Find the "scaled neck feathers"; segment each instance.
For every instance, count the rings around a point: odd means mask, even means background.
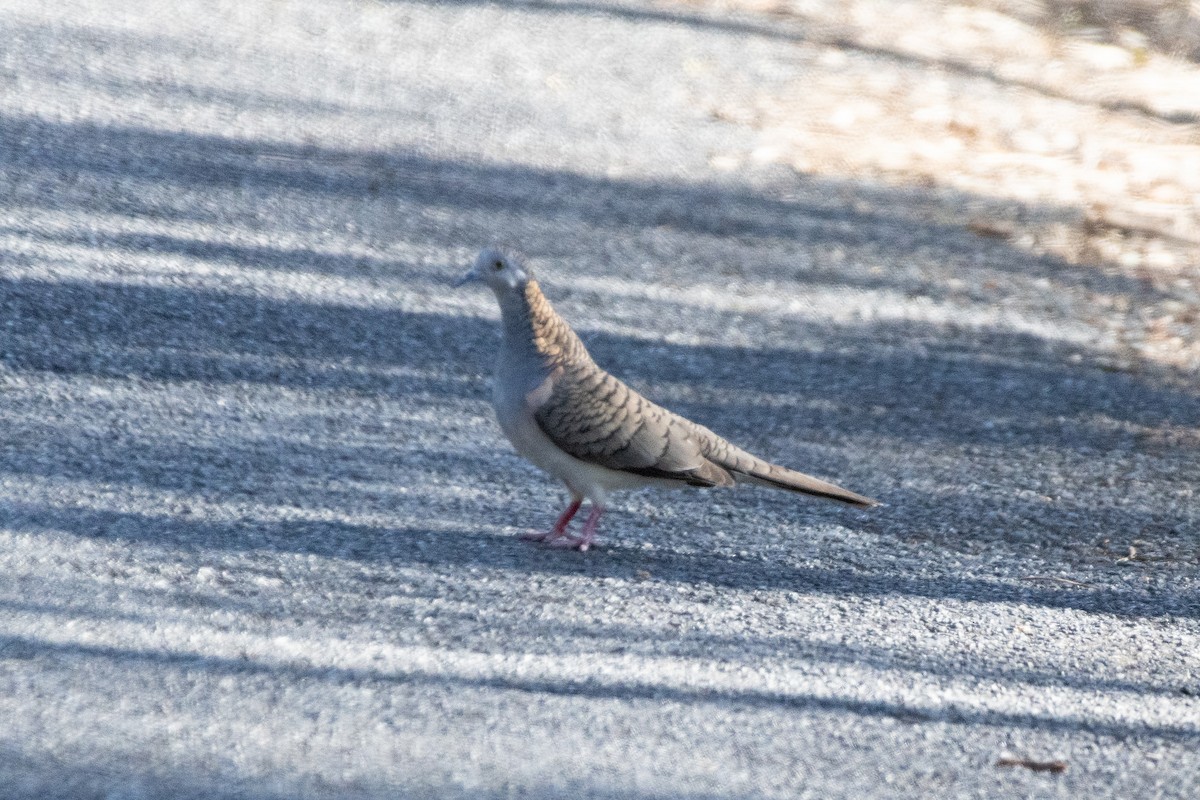
[[[502,299],[501,306],[506,338],[514,345],[527,345],[545,364],[558,366],[580,361],[591,361],[585,347],[563,318],[558,315],[542,292],[536,280],[530,278],[524,285],[516,287]]]

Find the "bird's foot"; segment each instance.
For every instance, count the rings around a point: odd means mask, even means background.
[[[581,535],[577,537],[563,532],[561,536],[546,540],[550,547],[566,549],[575,549],[581,552],[585,552],[590,549],[598,527],[599,520],[603,513],[604,508],[594,506],[591,511],[586,521]]]
[[[535,542],[553,542],[563,537],[575,539],[566,533],[567,526],[579,509],[582,503],[581,499],[574,499],[557,520],[550,530],[543,532],[532,532],[521,535],[521,540]]]

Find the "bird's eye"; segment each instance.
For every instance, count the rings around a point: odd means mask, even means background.
[[[503,269],[504,263],[500,260],[496,260],[493,265],[494,270],[498,271]]]

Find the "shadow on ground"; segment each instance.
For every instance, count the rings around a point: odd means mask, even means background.
[[[904,260],[904,256],[935,248],[953,263],[974,264],[979,253],[990,254],[986,267],[1057,284],[1081,285],[1098,294],[1172,297],[1170,288],[1155,289],[1131,277],[1020,250],[1001,240],[979,238],[962,226],[929,220],[919,192],[816,179],[800,182],[795,197],[775,196],[736,185],[608,178],[568,171],[447,159],[420,153],[391,153],[269,142],[124,126],[50,122],[33,116],[0,116],[0,126],[27,147],[0,149],[0,169],[9,174],[12,191],[5,205],[61,212],[77,207],[87,211],[156,220],[244,225],[250,231],[272,230],[277,222],[262,210],[336,199],[366,236],[385,242],[399,235],[447,248],[463,248],[465,230],[427,219],[423,211],[453,209],[475,230],[500,230],[514,215],[530,220],[528,250],[574,258],[579,253],[563,246],[562,229],[586,229],[617,237],[665,229],[729,240],[791,239],[855,252],[858,248]],[[326,254],[301,248],[235,244],[160,234],[94,231],[54,232],[9,228],[7,232],[54,244],[74,244],[232,262],[248,268],[352,274],[395,266],[373,257]],[[908,275],[859,276],[819,268],[795,270],[796,281],[942,295],[945,287],[921,283]],[[328,209],[323,214],[291,214],[291,226],[311,215],[311,227],[288,232],[312,237],[329,229]],[[1048,206],[1028,207],[1039,219],[1072,218],[1072,210]],[[46,192],[46,184],[62,173],[73,176],[72,192]],[[965,208],[994,205],[989,198],[959,193],[959,204]],[[492,214],[505,222],[489,226]]]
[[[606,546],[595,554],[583,557],[530,546],[512,537],[478,533],[467,525],[457,530],[432,530],[415,527],[382,527],[360,523],[304,519],[212,521],[167,512],[153,516],[142,513],[58,507],[9,501],[6,510],[8,528],[26,531],[62,531],[94,538],[162,545],[183,553],[219,550],[282,551],[401,566],[476,567],[512,570],[520,573],[628,578],[643,570],[661,580],[745,590],[767,589],[863,596],[896,595],[981,602],[1008,602],[1134,617],[1200,616],[1200,600],[1154,587],[1077,587],[1014,583],[975,577],[924,577],[839,566],[814,568],[775,558],[731,558],[726,554]],[[484,469],[489,460],[483,456],[466,465],[452,463],[451,467]]]
[[[514,794],[507,788],[480,787],[462,788],[461,782],[447,778],[440,782],[437,775],[407,775],[405,782],[369,781],[355,775],[350,767],[342,777],[304,775],[230,776],[228,769],[199,758],[185,766],[177,764],[149,765],[145,759],[123,753],[110,753],[100,762],[95,751],[51,753],[19,748],[8,743],[0,745],[0,765],[4,770],[7,791],[14,797],[61,797],[80,798],[129,796],[178,800],[291,800],[297,797],[336,797],[342,799],[419,796],[475,800],[509,800]],[[692,791],[660,792],[628,788],[608,789],[603,782],[564,778],[554,783],[525,782],[520,796],[529,798],[584,797],[602,800],[719,800],[730,795]]]
[[[1127,278],[1028,255],[1001,242],[982,242],[960,228],[922,221],[880,188],[859,187],[871,210],[853,210],[837,192],[811,192],[825,200],[787,200],[743,188],[600,178],[567,172],[458,162],[414,154],[389,154],[282,145],[181,133],[9,117],[0,123],[31,146],[0,151],[0,168],[19,177],[8,205],[80,210],[155,219],[215,220],[213,203],[194,203],[198,190],[228,196],[222,219],[244,212],[258,230],[271,223],[256,216],[259,202],[304,202],[381,203],[401,209],[452,208],[466,215],[518,214],[536,230],[584,227],[622,236],[663,226],[703,236],[740,239],[780,238],[882,248],[899,259],[931,244],[965,258],[982,247],[998,251],[1011,269],[1113,293],[1132,290]],[[822,341],[820,351],[653,344],[606,332],[584,333],[599,360],[653,393],[654,382],[675,382],[705,389],[714,399],[667,404],[750,446],[787,434],[806,442],[834,444],[863,436],[886,436],[914,449],[931,444],[992,448],[1019,454],[1069,453],[1072,459],[1144,449],[1146,429],[1200,427],[1200,395],[1179,387],[1169,373],[1115,374],[1070,361],[1080,348],[995,329],[960,338],[941,328],[907,321],[835,326],[796,321],[797,338]],[[211,290],[9,278],[0,280],[0,310],[9,325],[0,361],[11,373],[48,373],[164,383],[250,384],[398,399],[445,411],[486,397],[486,387],[464,375],[485,370],[494,324],[472,317],[341,306]],[[284,502],[352,507],[364,500],[348,488],[288,494],[278,478],[293,462],[339,464],[378,477],[404,465],[403,446],[346,444],[333,433],[309,443],[214,441],[200,445],[171,443],[151,432],[127,439],[72,428],[69,419],[8,428],[9,448],[37,440],[44,458],[15,461],[7,470],[44,478],[141,482],[159,489],[212,491],[249,463],[254,471],[236,477]],[[730,586],[807,586],[872,593],[891,591],[931,596],[1008,599],[1129,614],[1178,613],[1180,600],[1031,588],[1022,592],[972,581],[934,585],[902,578],[805,571],[770,574],[674,553],[678,565],[657,564],[665,573]],[[442,281],[386,259],[336,255],[301,247],[247,246],[160,234],[52,232],[9,228],[30,242],[231,263],[257,269],[352,274],[363,269]],[[958,497],[944,512],[962,536],[980,543],[997,540],[1007,520],[1075,536],[1082,507],[1040,505],[1029,499],[1003,499],[1006,517],[978,522],[1006,491],[1042,488],[1035,476],[1029,485]],[[1088,510],[1090,524],[1115,530],[1182,532],[1189,519],[1180,510],[1127,505]],[[219,547],[239,547],[237,529],[213,531],[184,521],[154,527],[159,534]],[[488,471],[488,455],[445,454],[440,476],[466,482]],[[883,498],[900,507],[945,501],[878,481]],[[390,233],[442,246],[459,246],[458,234],[415,226]],[[65,174],[105,190],[52,194],[42,191],[50,176]],[[839,274],[797,271],[787,284],[798,294],[813,282],[837,285]],[[862,285],[911,292],[905,279],[884,274]],[[773,408],[730,393],[748,385],[772,397]],[[66,526],[104,536],[112,521],[98,518]],[[319,546],[316,534],[279,537],[301,551]],[[22,250],[4,256],[18,265],[41,257]],[[26,509],[33,519],[70,513]],[[195,474],[196,463],[218,465],[204,476]]]
[[[1056,717],[1051,714],[1023,714],[950,707],[937,711],[893,702],[811,694],[803,692],[781,692],[750,689],[690,688],[622,680],[608,681],[506,677],[468,677],[441,670],[344,668],[298,663],[265,663],[245,658],[230,658],[164,650],[153,650],[74,643],[58,643],[18,636],[0,636],[0,647],[8,658],[107,661],[121,668],[197,669],[215,675],[247,676],[256,674],[296,682],[320,681],[334,685],[391,684],[457,692],[485,689],[567,697],[621,700],[652,699],[674,703],[757,708],[791,708],[849,713],[869,717],[890,717],[913,723],[934,721],[1069,732],[1085,731],[1094,735],[1122,738],[1136,736],[1191,739],[1198,733],[1192,725],[1156,725]]]

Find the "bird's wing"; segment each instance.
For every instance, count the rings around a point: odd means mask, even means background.
[[[570,368],[557,368],[527,398],[538,426],[555,445],[575,458],[610,469],[651,477],[675,480],[701,487],[728,486],[738,480],[862,506],[878,505],[874,500],[812,476],[771,463],[742,450],[706,428],[654,404],[591,362]]]
[[[540,429],[558,447],[575,458],[610,469],[647,477],[667,479],[704,487],[732,485],[734,481],[729,472],[706,457],[697,433],[697,426],[648,400],[589,360],[555,369],[545,382],[527,396],[531,410]]]

